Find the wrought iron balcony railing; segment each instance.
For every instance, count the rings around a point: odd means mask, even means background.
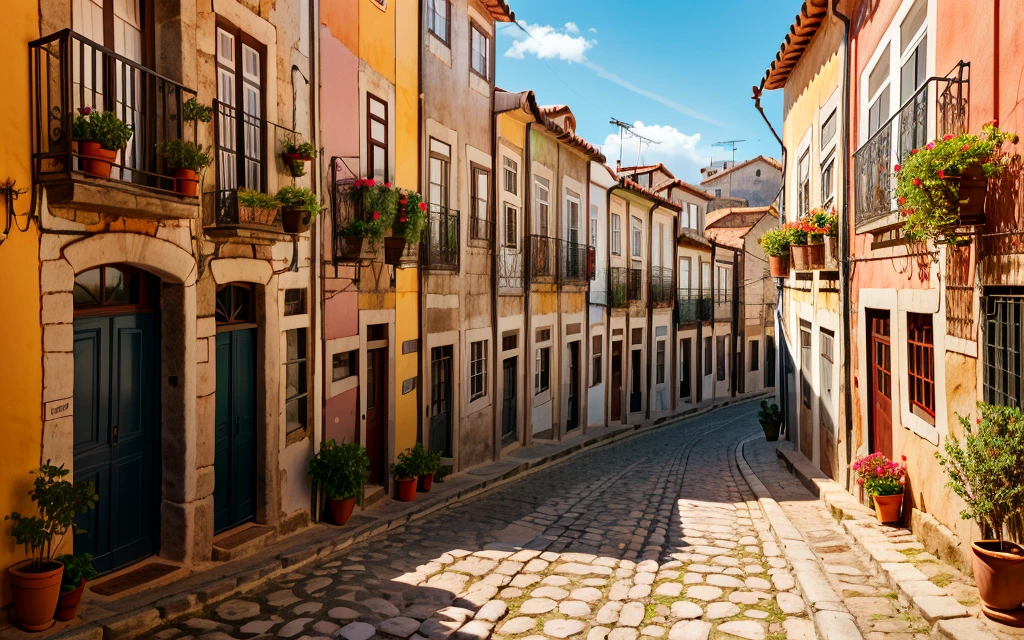
[[[460,212],[438,205],[431,204],[428,208],[427,220],[421,240],[422,246],[420,254],[423,268],[437,270],[455,270],[459,269],[460,247]]]
[[[677,290],[675,307],[677,324],[692,323],[705,319],[701,316],[703,299],[697,289],[681,288]]]
[[[529,277],[531,283],[546,282],[555,282],[558,272],[558,240],[549,236],[537,235],[530,235],[529,239],[530,247],[530,262]]]
[[[81,171],[83,159],[78,141],[73,139],[73,118],[84,109],[111,112],[134,130],[126,148],[117,152],[110,174],[112,180],[165,191],[174,191],[175,180],[156,151],[158,142],[182,139],[188,131],[191,140],[195,140],[195,123],[186,124],[182,117],[184,103],[196,95],[195,91],[163,76],[139,63],[106,48],[70,30],[66,29],[29,43],[31,91],[33,178],[39,182],[69,180],[75,171]]]
[[[561,239],[558,243],[560,255],[559,259],[560,269],[559,277],[562,282],[585,282],[588,278],[588,248],[585,244]]]
[[[731,319],[733,315],[733,293],[731,289],[727,288],[723,288],[714,291],[712,295],[714,302],[714,313],[713,311],[714,320],[718,321]]]
[[[630,269],[619,267],[612,267],[610,270],[610,299],[612,307],[628,307],[629,303],[629,275]]]
[[[505,290],[522,291],[524,282],[523,253],[519,247],[500,247],[497,252],[497,266],[498,286],[499,290]]]
[[[642,269],[633,268],[628,270],[627,281],[627,296],[630,301],[642,301],[644,292],[644,273]]]
[[[672,272],[671,268],[655,266],[651,268],[650,294],[649,299],[652,307],[667,307],[672,305],[673,301],[673,291]]]
[[[858,227],[886,217],[897,209],[894,202],[895,182],[893,168],[907,156],[912,149],[921,147],[930,140],[948,134],[956,135],[965,132],[968,120],[970,82],[969,64],[961,61],[948,76],[929,78],[901,107],[897,112],[878,128],[854,154],[855,188],[855,222]]]

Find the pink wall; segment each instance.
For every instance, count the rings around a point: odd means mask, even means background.
[[[328,290],[326,294],[325,309],[325,332],[327,340],[350,336],[357,335],[359,330],[358,325],[358,295],[355,290],[340,292],[332,292]],[[339,282],[337,279],[332,282]]]
[[[356,387],[327,400],[326,413],[324,424],[324,439],[334,439],[339,443],[343,441],[352,442],[357,441],[356,426],[358,422],[358,392],[360,388]]]
[[[359,133],[358,66],[358,57],[334,37],[326,26],[321,25],[321,67],[322,71],[321,104],[321,125],[325,157],[328,161],[332,156],[359,157]]]

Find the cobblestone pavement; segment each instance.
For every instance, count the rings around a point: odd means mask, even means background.
[[[590,640],[696,640],[741,638],[749,640],[813,639],[815,634],[791,574],[733,460],[736,443],[758,430],[753,403],[726,408],[586,453],[312,565],[215,606],[196,617],[153,631],[148,637],[170,640],[268,637],[301,638],[475,640],[489,637],[520,640],[583,638]]]

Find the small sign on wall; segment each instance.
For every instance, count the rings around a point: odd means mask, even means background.
[[[412,340],[407,340],[402,343],[402,353],[405,354],[411,353],[415,353],[419,351],[419,340],[414,339]]]
[[[73,397],[47,402],[44,408],[44,420],[50,420],[73,416]]]
[[[402,384],[402,396],[409,393],[416,389],[417,378],[415,377],[404,380]]]

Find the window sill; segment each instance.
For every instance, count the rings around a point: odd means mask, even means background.
[[[444,64],[450,68],[452,67],[452,54],[449,45],[443,42],[437,35],[432,32],[428,32],[429,35],[427,45],[428,51]]]
[[[938,433],[935,423],[935,419],[924,412],[915,406],[904,412],[907,418],[904,424],[905,427],[918,436],[935,446],[938,446]]]
[[[78,212],[88,212],[115,215],[129,218],[155,220],[190,220],[199,218],[199,198],[177,195],[171,192],[147,188],[120,181],[84,177],[84,174],[75,174],[71,179],[46,183],[47,204],[52,212],[59,217],[74,220]]]

